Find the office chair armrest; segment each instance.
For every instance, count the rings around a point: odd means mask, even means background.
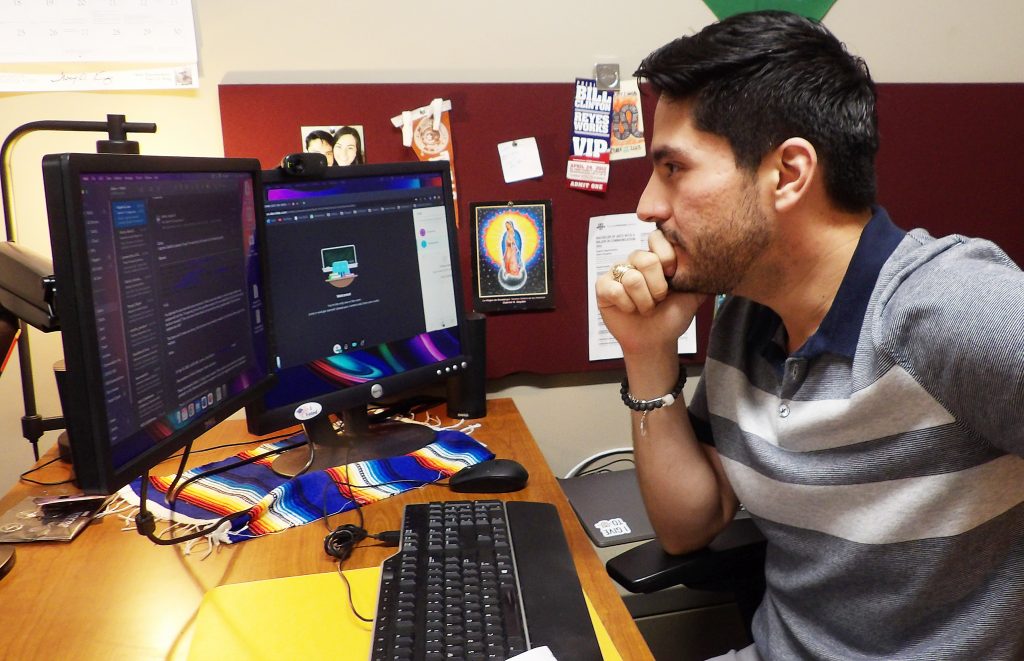
[[[670,555],[663,550],[658,540],[653,540],[614,557],[605,564],[610,577],[632,593],[650,593],[679,584],[696,589],[730,591],[751,580],[763,582],[765,540],[750,518],[737,518],[706,547],[690,553],[679,555]]]

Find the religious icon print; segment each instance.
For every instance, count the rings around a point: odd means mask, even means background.
[[[550,201],[532,201],[528,202],[500,202],[470,204],[471,213],[474,220],[473,253],[474,283],[474,309],[483,312],[542,309],[554,308],[551,280],[551,262],[549,250],[550,224]]]

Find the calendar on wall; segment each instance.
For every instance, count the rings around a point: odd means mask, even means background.
[[[198,84],[198,60],[192,0],[0,0],[0,91],[62,91],[195,88]]]

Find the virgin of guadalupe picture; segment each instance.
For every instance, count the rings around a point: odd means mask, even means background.
[[[474,309],[481,312],[545,309],[554,308],[551,284],[551,264],[548,247],[550,232],[550,201],[533,202],[502,202],[470,204],[474,225],[473,256],[474,278]]]
[[[504,221],[505,229],[502,239],[502,263],[499,273],[499,283],[507,290],[514,291],[523,287],[527,279],[526,269],[522,258],[523,244],[522,233],[516,228],[515,220],[509,218]]]

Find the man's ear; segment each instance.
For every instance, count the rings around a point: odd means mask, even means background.
[[[774,194],[774,201],[777,211],[787,211],[807,197],[812,186],[816,181],[818,174],[817,169],[818,161],[815,147],[804,138],[789,138],[774,150],[772,162],[775,169],[777,178]]]

